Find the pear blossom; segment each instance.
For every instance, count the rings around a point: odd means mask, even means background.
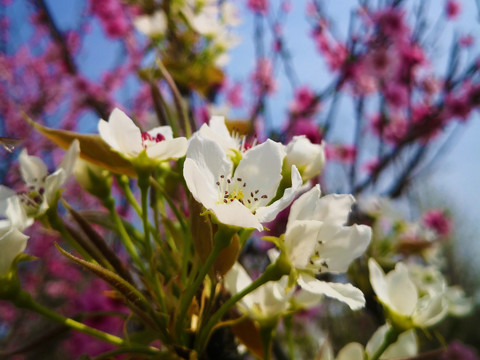
[[[268,282],[242,298],[238,305],[241,311],[245,313],[251,318],[259,321],[259,322],[272,320],[286,313],[289,306],[289,301],[294,291],[285,292],[288,279],[286,275],[278,281],[274,282]],[[251,284],[252,280],[243,267],[237,262],[225,276],[224,281],[225,288],[232,294],[238,293]]]
[[[339,300],[346,303],[349,307],[355,310],[364,306],[365,300],[362,292],[350,284],[332,283],[319,280],[314,277],[321,272],[339,273],[345,273],[353,260],[363,254],[371,240],[371,230],[368,226],[355,224],[350,226],[346,225],[349,213],[354,202],[354,198],[350,195],[341,195],[333,194],[320,198],[320,187],[317,185],[309,191],[298,198],[293,204],[291,208],[283,241],[280,245],[281,249],[287,257],[291,265],[295,270],[298,284],[304,289],[312,293],[325,295]]]
[[[20,204],[18,197],[12,196],[7,198],[1,206],[0,213],[0,277],[6,275],[9,271],[12,263],[17,256],[19,254],[24,251],[27,241],[29,237],[21,232],[26,226],[26,217]],[[6,217],[6,219],[1,218]]]
[[[172,158],[179,158],[185,155],[187,147],[187,141],[185,137],[173,138],[171,126],[165,126],[157,127],[147,132],[142,132],[124,112],[117,108],[115,108],[110,115],[108,122],[101,119],[98,125],[99,134],[108,145],[125,157],[129,159],[134,159],[140,155],[144,150],[148,157],[160,161],[166,160]]]
[[[305,136],[294,136],[285,149],[286,153],[285,163],[288,169],[293,165],[297,167],[302,177],[303,181],[307,181],[320,174],[325,162],[325,157],[324,142],[320,145],[311,143],[309,139]]]
[[[368,342],[365,348],[360,343],[354,342],[345,345],[338,353],[336,357],[334,357],[331,344],[327,341],[323,344],[321,354],[319,360],[364,360],[366,355],[368,360],[379,349],[385,337],[385,335],[391,326],[389,324],[385,324],[377,329]],[[417,339],[414,330],[410,330],[400,334],[397,340],[386,349],[380,357],[381,360],[396,359],[412,357],[418,354],[418,348]]]
[[[167,19],[165,14],[163,11],[159,10],[150,15],[142,15],[135,18],[133,22],[137,30],[150,37],[152,37],[164,34],[167,28]]]
[[[18,197],[26,214],[30,217],[35,217],[44,213],[53,203],[58,190],[59,190],[72,174],[80,150],[78,140],[72,141],[72,143],[58,167],[53,173],[49,174],[46,164],[37,156],[29,156],[26,149],[22,150],[19,157],[20,171],[22,177],[28,190],[18,193],[4,186],[0,186],[0,210],[6,207],[5,201],[12,197]]]
[[[386,310],[394,325],[398,328],[403,329],[407,329],[415,327],[426,327],[433,326],[444,318],[448,311],[448,303],[442,294],[434,291],[426,291],[423,293],[419,291],[408,270],[407,266],[401,262],[397,263],[395,269],[391,271],[386,275],[374,259],[370,258],[368,263],[370,275],[370,280],[372,287],[380,301]]]
[[[234,170],[234,165],[224,149],[217,141],[197,133],[190,140],[184,165],[184,176],[187,186],[194,198],[215,215],[219,222],[228,225],[259,230],[263,230],[262,223],[272,221],[280,211],[287,207],[293,200],[302,183],[300,175],[297,169],[293,166],[291,173],[292,187],[285,190],[283,196],[275,202],[271,203],[275,196],[282,177],[281,172],[283,159],[285,155],[281,144],[269,140],[247,151]]]
[[[422,266],[418,264],[408,264],[407,267],[410,277],[414,283],[420,295],[425,294],[434,297],[438,295],[442,295],[447,303],[449,314],[455,316],[463,316],[469,313],[472,309],[473,305],[471,299],[467,298],[463,290],[456,286],[448,286],[446,279],[440,271],[434,266]]]

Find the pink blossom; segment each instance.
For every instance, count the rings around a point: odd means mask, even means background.
[[[226,98],[228,103],[232,106],[238,108],[242,106],[243,106],[244,100],[243,102],[242,91],[242,83],[240,82],[235,82],[232,86],[228,87],[226,91]]]
[[[294,100],[290,103],[289,108],[290,113],[295,116],[298,115],[308,116],[311,115],[318,110],[319,104],[317,97],[314,91],[310,87],[306,86],[301,86],[295,90],[294,95]]]
[[[374,14],[373,17],[374,21],[378,27],[379,33],[385,35],[389,37],[395,41],[403,41],[404,37],[410,32],[408,27],[404,21],[404,11],[403,11],[397,7],[388,7],[390,8],[383,9]]]
[[[378,158],[374,158],[367,161],[362,165],[362,169],[368,173],[368,174],[372,174],[375,173],[379,165],[379,160]]]
[[[274,92],[276,88],[276,84],[275,80],[273,76],[273,69],[272,62],[267,58],[263,58],[258,60],[256,68],[251,77],[253,84],[254,88],[254,92],[257,96],[265,93],[270,94]]]
[[[460,3],[458,1],[454,0],[448,0],[446,4],[446,9],[445,7],[446,14],[448,19],[452,20],[456,18],[457,18],[460,13],[461,9]]]
[[[264,15],[267,13],[268,9],[268,0],[248,0],[247,6],[252,12]]]
[[[466,34],[468,35],[464,35],[459,38],[459,44],[464,47],[470,47],[473,45],[474,41],[474,39],[472,35],[470,34]]]
[[[408,89],[404,85],[394,82],[390,82],[385,85],[384,94],[385,98],[388,105],[398,109],[403,107],[407,105],[409,96]]]
[[[401,65],[398,52],[395,47],[390,47],[386,48],[382,47],[370,51],[365,55],[362,61],[363,69],[365,73],[377,79],[381,79],[385,80],[394,78],[397,74]]]
[[[327,159],[340,162],[344,164],[352,164],[355,159],[357,155],[357,150],[354,145],[338,144],[327,144],[325,149]]]
[[[294,136],[305,135],[312,143],[319,144],[323,141],[323,135],[318,125],[306,119],[294,119],[287,130],[288,132],[288,139],[290,139]]]
[[[431,229],[435,231],[438,235],[443,236],[448,235],[451,231],[452,226],[451,221],[443,210],[439,209],[430,210],[423,214],[422,218],[422,222],[426,227]]]
[[[468,94],[461,96],[447,96],[445,100],[444,114],[446,118],[456,118],[464,122],[467,120],[472,110],[472,108],[469,102]]]

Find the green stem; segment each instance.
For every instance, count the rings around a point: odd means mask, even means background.
[[[185,333],[184,328],[184,324],[188,311],[188,309],[196,293],[221,252],[224,249],[230,244],[234,232],[227,227],[220,226],[217,231],[214,238],[214,245],[212,250],[204,263],[200,268],[198,273],[193,283],[186,288],[185,292],[182,296],[176,324],[176,334],[179,339],[184,338]]]
[[[141,217],[142,211],[142,210],[131,190],[129,183],[129,179],[126,175],[122,175],[120,176],[116,176],[117,182],[130,205],[132,205],[132,206],[139,217]]]
[[[110,196],[103,200],[103,205],[110,211],[110,215],[113,219],[121,240],[125,248],[129,254],[135,264],[145,273],[145,266],[141,260],[135,247],[120,217],[115,208],[115,203],[114,198]]]
[[[21,290],[13,301],[13,303],[19,308],[24,308],[35,312],[63,325],[91,336],[109,343],[121,347],[127,347],[131,345],[125,340],[121,338],[90,327],[84,324],[59,314],[41,305],[34,300],[28,292]],[[152,347],[143,347],[140,345],[134,345],[136,349],[142,348],[150,353],[156,353],[159,351]]]
[[[84,259],[88,261],[92,261],[92,257],[70,234],[67,230],[62,218],[58,216],[57,209],[49,208],[46,213],[50,226],[54,229],[59,232],[63,239],[67,242],[69,246],[76,250]]]
[[[293,326],[293,314],[285,317],[284,320],[285,327],[287,340],[288,349],[289,357],[291,360],[295,360],[295,356],[294,345],[292,330]]]
[[[232,307],[245,296],[247,295],[266,283],[272,281],[277,281],[283,276],[287,274],[284,268],[277,262],[269,265],[265,270],[265,272],[248,286],[241,291],[234,295],[221,306],[210,318],[206,325],[201,329],[198,337],[195,343],[195,348],[200,355],[204,349],[211,334],[213,328]]]
[[[140,189],[141,193],[142,220],[144,231],[144,236],[145,248],[146,256],[149,262],[151,261],[152,253],[152,248],[150,240],[150,223],[148,219],[148,201],[149,179],[149,175],[140,173],[138,175],[138,185]]]
[[[396,342],[400,334],[393,326],[389,328],[385,334],[384,339],[382,343],[375,353],[368,359],[371,360],[378,360],[390,345]]]
[[[275,327],[271,326],[261,326],[260,330],[260,334],[262,339],[264,360],[270,360],[271,358],[271,346],[273,335],[273,334]]]

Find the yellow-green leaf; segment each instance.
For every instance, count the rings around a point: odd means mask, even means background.
[[[85,160],[114,173],[123,174],[130,176],[135,177],[136,173],[131,163],[118,153],[111,149],[109,145],[102,140],[100,136],[92,134],[83,134],[65,130],[53,129],[45,127],[27,118],[30,124],[43,135],[60,147],[64,149],[68,149],[71,143],[76,139],[80,142],[80,157]]]

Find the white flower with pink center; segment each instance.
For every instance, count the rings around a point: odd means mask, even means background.
[[[148,157],[160,161],[166,160],[172,158],[179,158],[185,155],[187,147],[187,140],[183,137],[173,138],[172,130],[170,126],[165,126],[157,127],[147,132],[142,132],[124,112],[116,108],[112,111],[108,122],[101,119],[98,125],[98,129],[101,137],[111,147],[125,157],[129,159],[134,159],[140,155],[144,150]]]

